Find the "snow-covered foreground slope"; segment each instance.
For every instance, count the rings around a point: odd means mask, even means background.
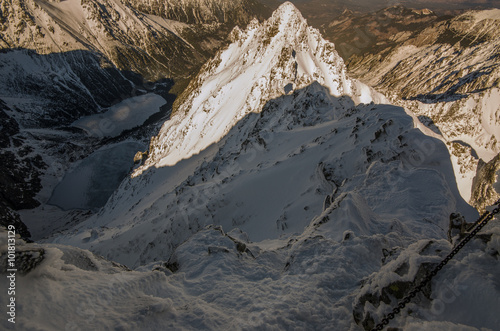
[[[17,310],[16,329],[59,330],[106,330],[113,329],[136,330],[224,330],[309,329],[364,330],[354,322],[353,312],[359,315],[365,305],[369,311],[375,310],[364,295],[385,287],[384,300],[394,302],[394,295],[404,283],[397,281],[411,279],[421,263],[436,263],[453,247],[445,240],[421,240],[405,250],[406,243],[397,230],[368,236],[345,235],[342,240],[333,240],[324,226],[311,227],[303,234],[288,241],[249,243],[237,232],[225,233],[211,226],[202,230],[176,250],[176,264],[168,265],[177,272],[173,273],[161,262],[132,271],[76,248],[54,245],[35,245],[17,246],[27,264],[36,262],[43,251],[43,261],[25,276],[18,275],[16,295]],[[498,224],[485,231],[486,241],[476,240],[446,266],[433,282],[427,298],[421,297],[418,304],[411,304],[390,326],[410,330],[496,330],[499,322],[496,310],[500,303],[497,276],[500,272],[497,256],[500,249],[500,236]],[[378,322],[382,313],[390,310],[389,305],[383,302],[371,316]],[[7,288],[7,277],[0,277],[0,287]],[[7,305],[7,295],[0,296],[0,304]],[[2,319],[2,328],[11,328],[6,319]],[[2,232],[0,237],[3,241],[7,234]]]
[[[26,265],[33,265],[43,249],[43,261],[25,276],[18,276],[17,326],[26,329],[170,329],[201,330],[324,329],[361,330],[387,313],[415,277],[445,256],[453,248],[446,238],[450,212],[462,212],[470,222],[478,215],[460,199],[444,144],[421,133],[401,108],[387,105],[356,105],[347,97],[337,98],[329,95],[327,88],[315,84],[269,102],[262,113],[248,115],[216,145],[207,151],[174,167],[154,168],[122,185],[120,195],[129,190],[135,192],[123,201],[117,195],[99,217],[57,241],[90,249],[113,260],[139,267],[132,271],[92,255],[89,251],[62,245],[42,244],[18,245],[18,251],[27,250],[23,259]],[[390,325],[408,330],[494,330],[499,322],[495,309],[500,295],[495,275],[499,275],[500,227],[496,220],[436,277],[430,290]],[[183,174],[190,176],[180,184],[174,182]],[[96,223],[103,219],[115,219],[110,224]],[[3,276],[0,284],[7,284]]]

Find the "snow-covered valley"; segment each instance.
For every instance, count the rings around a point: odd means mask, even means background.
[[[156,87],[136,85],[124,75],[120,77],[137,93],[89,114],[61,115],[69,128],[19,128],[17,135],[27,135],[25,144],[35,142],[33,154],[57,150],[41,145],[62,141],[73,142],[65,156],[74,160],[58,167],[61,155],[42,155],[50,170],[44,170],[42,189],[35,195],[43,204],[20,212],[21,218],[35,232],[36,243],[16,239],[16,329],[25,330],[371,330],[425,274],[431,271],[464,235],[466,223],[474,222],[480,214],[463,197],[453,158],[442,136],[420,117],[356,79],[351,78],[333,44],[323,39],[318,30],[311,28],[292,3],[286,2],[265,22],[254,20],[245,28],[234,28],[230,43],[205,64],[174,103],[172,113],[165,112],[166,92],[158,96]],[[394,330],[496,330],[500,322],[497,311],[500,306],[500,224],[497,216],[478,234],[388,326]],[[30,115],[16,112],[17,100],[0,107],[6,114],[30,124]],[[0,230],[1,270],[7,267],[7,231]],[[491,135],[496,135],[495,110],[490,100],[482,99],[486,118],[492,118]],[[498,175],[496,167],[487,165],[481,179]],[[149,124],[148,118],[163,114],[163,125]],[[141,161],[133,166],[135,152],[147,150]],[[70,69],[62,82],[79,81]],[[0,277],[0,290],[8,288],[10,279]],[[0,319],[1,328],[12,328],[11,321]],[[0,305],[7,306],[9,297],[0,295]],[[144,139],[148,133],[155,134],[151,141]],[[498,178],[491,186],[498,191]]]

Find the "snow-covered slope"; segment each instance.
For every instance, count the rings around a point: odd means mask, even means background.
[[[500,151],[500,60],[498,56],[500,49],[500,40],[498,33],[500,26],[500,9],[494,9],[485,11],[470,12],[449,20],[437,23],[418,34],[407,39],[396,47],[349,61],[349,67],[356,77],[387,94],[391,101],[412,111],[426,124],[442,135],[450,151],[462,194],[468,200],[471,196],[472,181],[475,175],[479,159],[489,163]]]
[[[335,232],[334,217],[328,223],[308,229],[305,233],[290,240],[251,243],[238,231],[226,233],[219,228],[206,227],[177,248],[175,259],[151,264],[136,270],[131,270],[80,249],[61,245],[24,244],[18,239],[18,273],[16,281],[17,328],[42,330],[129,329],[154,330],[174,329],[191,330],[241,330],[296,329],[320,330],[333,328],[341,330],[367,330],[395,305],[397,299],[420,270],[439,262],[452,247],[448,241],[423,239],[406,248],[407,242],[401,238],[401,228],[395,224],[390,231],[367,236],[357,236],[348,230],[339,241],[329,237]],[[475,331],[496,330],[499,322],[496,310],[500,293],[495,278],[500,272],[497,257],[500,249],[498,226],[483,231],[483,237],[472,242],[436,276],[430,288],[396,318],[388,326],[405,330],[460,330]],[[0,247],[5,247],[6,233],[0,231]],[[5,276],[0,278],[0,286],[9,287]],[[0,304],[7,305],[8,295],[2,295]],[[1,320],[3,328],[11,327],[6,318]]]
[[[99,217],[56,241],[90,248],[99,254],[140,267],[133,271],[103,260],[87,251],[60,245],[18,246],[32,266],[43,248],[43,261],[20,280],[17,301],[26,303],[18,322],[24,328],[38,327],[43,330],[64,327],[99,328],[194,329],[328,329],[332,324],[341,329],[363,330],[361,325],[380,320],[404,289],[404,282],[413,280],[421,266],[436,263],[453,247],[446,239],[450,212],[462,211],[470,221],[476,216],[459,196],[444,144],[421,133],[401,108],[387,105],[355,105],[351,98],[330,96],[328,88],[316,84],[272,100],[260,114],[253,113],[244,118],[214,149],[170,167],[152,169],[125,184]],[[498,304],[498,291],[488,274],[499,274],[497,259],[499,233],[497,226],[487,230],[483,240],[477,240],[437,278],[426,302],[413,304],[390,326],[425,330],[495,328],[498,321],[492,309]],[[183,173],[191,175],[180,185],[173,182]],[[443,299],[449,298],[450,287],[456,293],[443,309]],[[474,302],[478,292],[484,293],[480,302]],[[98,223],[115,216],[112,223]],[[50,308],[42,302],[58,303]],[[378,294],[378,288],[390,294]]]

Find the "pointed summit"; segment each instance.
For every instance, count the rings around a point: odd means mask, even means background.
[[[273,12],[272,17],[273,18],[280,18],[286,21],[291,20],[300,20],[305,22],[306,21],[299,10],[298,9],[294,4],[288,1],[282,4]]]
[[[307,28],[313,29],[308,26],[307,20],[302,16],[300,11],[290,2],[285,2],[276,9],[273,13],[270,19],[264,24],[270,26],[272,30],[277,32],[277,34],[282,34],[285,39],[289,40],[292,38],[299,36],[300,32],[309,29]]]

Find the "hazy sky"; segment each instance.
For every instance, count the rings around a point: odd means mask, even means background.
[[[417,8],[426,7],[432,9],[455,9],[459,8],[492,7],[500,8],[500,0],[421,0],[288,0],[300,6],[305,4],[312,5],[312,4],[323,7],[343,6],[357,8],[363,8],[367,10],[374,8],[382,8],[389,7],[396,4],[402,4],[409,7],[419,7]],[[271,4],[281,3],[285,0],[261,0],[264,2]]]
[[[500,8],[500,0],[406,0],[288,0],[295,4],[312,25],[317,26],[329,22],[340,15],[344,9],[348,9],[363,12],[370,12],[400,4],[410,8],[420,9],[427,8],[432,10],[439,15],[448,14],[457,14],[467,9],[475,9]],[[275,8],[281,3],[285,2],[285,0],[260,0],[263,2]]]

